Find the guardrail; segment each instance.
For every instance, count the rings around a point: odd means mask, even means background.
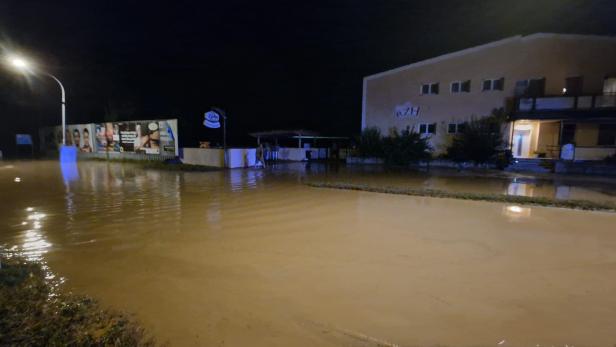
[[[536,97],[518,98],[516,104],[516,111],[521,112],[546,111],[577,110],[582,110],[605,109],[616,108],[616,95],[584,95],[582,96],[550,96]]]

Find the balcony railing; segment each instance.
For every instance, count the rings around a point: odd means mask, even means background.
[[[519,98],[516,103],[516,111],[521,112],[548,111],[577,110],[583,111],[586,110],[592,110],[616,108],[616,95],[586,95],[584,96],[551,96]]]

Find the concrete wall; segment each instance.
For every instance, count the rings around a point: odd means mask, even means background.
[[[602,160],[609,156],[616,154],[616,148],[612,147],[576,147],[575,150],[574,160]]]
[[[233,148],[227,150],[228,160],[228,168],[237,168],[250,167],[255,166],[256,160],[256,148]]]
[[[599,126],[598,124],[588,123],[576,123],[575,135],[574,138],[576,146],[597,146],[598,142]]]
[[[183,148],[183,153],[182,162],[186,164],[197,165],[209,166],[214,167],[224,167],[224,152],[222,149],[200,148]]]
[[[376,126],[386,135],[391,127],[401,129],[408,127],[417,129],[421,123],[437,123],[436,135],[430,135],[432,145],[438,152],[443,151],[451,135],[447,134],[447,124],[468,121],[471,117],[488,115],[492,109],[511,106],[516,81],[533,78],[546,78],[546,94],[560,94],[565,84],[565,78],[582,75],[584,79],[583,93],[602,93],[604,76],[616,73],[616,39],[603,37],[573,35],[536,34],[524,37],[518,36],[438,57],[364,78],[364,95],[362,109],[362,128]],[[482,91],[482,80],[487,79],[504,77],[504,91]],[[420,108],[417,116],[397,117],[395,113],[396,106],[407,103]],[[467,93],[450,93],[450,82],[471,80],[471,91]],[[421,84],[439,82],[439,95],[421,95]]]

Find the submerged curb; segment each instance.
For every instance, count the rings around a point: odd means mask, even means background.
[[[400,187],[378,186],[340,182],[306,182],[305,184],[310,187],[360,191],[390,194],[428,197],[439,198],[445,198],[465,200],[512,203],[523,205],[528,205],[563,208],[582,210],[597,211],[616,212],[616,204],[604,203],[585,200],[559,200],[541,197],[535,197],[517,196],[501,194],[487,194],[460,192],[456,192],[428,189],[417,189]]]

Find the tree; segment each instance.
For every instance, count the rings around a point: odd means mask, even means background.
[[[376,127],[368,127],[363,130],[358,140],[358,155],[361,157],[377,157],[379,158],[383,156],[383,139],[379,129]]]
[[[456,162],[473,162],[476,164],[480,164],[499,161],[499,154],[504,153],[502,148],[503,144],[503,126],[506,120],[506,116],[503,109],[494,109],[488,117],[474,118],[464,124],[463,130],[454,137],[452,143],[447,149],[446,157]]]
[[[395,129],[392,130],[391,136],[383,138],[383,147],[385,163],[391,165],[408,165],[412,163],[424,160],[429,160],[431,157],[431,149],[426,138],[421,136],[418,132],[411,131],[408,127],[400,133]]]

